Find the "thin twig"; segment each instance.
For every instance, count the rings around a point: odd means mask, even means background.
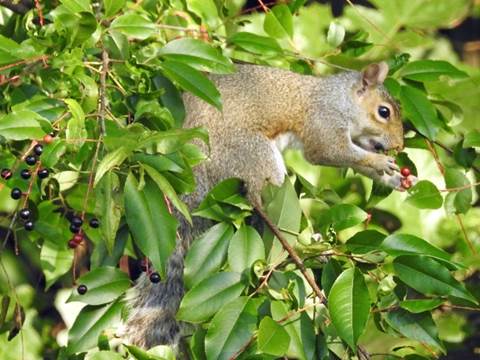
[[[283,236],[277,226],[270,220],[268,216],[261,207],[255,204],[255,209],[263,220],[280,242],[298,268],[299,268],[306,280],[309,284],[316,295],[319,299],[321,303],[326,304],[326,300],[322,292],[318,286],[315,281],[308,272],[303,262],[296,252],[291,246],[288,242]]]

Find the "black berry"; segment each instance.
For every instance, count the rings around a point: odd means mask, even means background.
[[[41,144],[37,144],[36,146],[35,144],[34,150],[33,148],[35,154],[38,156],[40,156],[42,154],[43,150],[43,146]]]
[[[69,230],[73,233],[78,233],[80,231],[80,227],[73,224],[71,224],[69,229],[71,229]]]
[[[11,192],[11,198],[16,200],[21,198],[22,194],[22,191],[18,188],[13,188]]]
[[[10,179],[12,177],[12,173],[10,169],[5,168],[3,169],[2,169],[1,173],[1,177],[6,180]]]
[[[154,273],[150,274],[149,278],[152,283],[158,283],[160,280],[160,274],[159,276],[158,272],[152,272]]]
[[[73,216],[70,222],[71,222],[72,225],[79,227],[81,227],[83,223],[83,220],[81,218],[77,216]]]
[[[24,226],[25,230],[30,231],[32,231],[34,228],[34,223],[31,221],[26,221],[24,224]]]
[[[92,218],[89,223],[90,227],[94,228],[98,228],[100,224],[98,219],[96,218]]]
[[[29,165],[33,165],[37,162],[37,158],[33,155],[30,155],[25,158],[25,162]]]
[[[20,175],[24,180],[25,178],[25,180],[30,178],[31,176],[31,174],[29,170],[28,169],[24,169],[22,170],[21,171]]]
[[[25,208],[21,210],[20,210],[19,214],[20,218],[22,218],[24,220],[28,220],[30,218],[31,214],[31,213],[30,209],[26,208]]]
[[[78,294],[83,295],[87,292],[88,289],[86,285],[82,284],[78,286],[77,289]]]
[[[45,168],[41,169],[40,169],[37,174],[39,175],[37,176],[41,179],[47,178],[49,175],[49,170]]]

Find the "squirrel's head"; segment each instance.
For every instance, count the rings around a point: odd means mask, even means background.
[[[354,100],[360,109],[358,118],[354,119],[350,133],[353,142],[368,151],[377,152],[389,150],[395,150],[399,151],[403,149],[403,128],[399,106],[398,104],[387,91],[383,85],[383,83],[389,71],[388,65],[384,62],[369,64],[361,73],[359,82],[354,86],[353,93]]]

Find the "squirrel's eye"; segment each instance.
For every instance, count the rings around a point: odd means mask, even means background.
[[[378,108],[378,112],[379,116],[385,119],[388,119],[390,116],[390,111],[388,107],[384,106],[379,106]]]

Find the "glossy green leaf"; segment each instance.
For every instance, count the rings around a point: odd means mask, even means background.
[[[108,172],[99,183],[95,189],[96,201],[96,209],[100,217],[100,229],[108,252],[111,253],[113,249],[116,236],[122,214],[121,208],[122,210],[120,195],[120,185],[118,177],[114,172]]]
[[[210,80],[197,70],[185,64],[171,60],[163,61],[161,66],[164,74],[171,80],[175,82],[184,89],[191,92],[202,99],[221,110],[222,106],[220,94],[213,83]]]
[[[319,223],[322,225],[331,225],[338,231],[357,225],[363,222],[367,219],[368,214],[357,206],[350,204],[338,204],[333,206],[329,209],[322,213]]]
[[[164,194],[172,203],[174,207],[178,209],[181,214],[185,217],[190,224],[192,223],[191,217],[187,205],[182,201],[180,199],[172,186],[165,177],[162,176],[158,171],[151,167],[145,164],[142,165],[142,166],[151,178],[157,185]]]
[[[177,319],[194,323],[202,322],[207,320],[219,310],[223,306],[236,298],[241,294],[245,287],[241,280],[241,275],[237,273],[227,272],[222,272],[213,275],[203,280],[186,293],[181,303],[180,308],[177,314]]]
[[[426,311],[430,311],[438,307],[445,302],[441,299],[415,299],[413,300],[404,300],[400,302],[400,307],[412,313],[421,313]]]
[[[221,25],[221,21],[218,12],[215,0],[185,0],[188,9],[200,17],[210,28],[214,29]]]
[[[131,12],[120,16],[115,19],[110,25],[110,29],[120,32],[130,37],[135,39],[144,40],[151,36],[155,34],[156,30],[155,24],[145,17],[136,13]]]
[[[400,99],[403,111],[407,117],[421,134],[434,141],[439,130],[443,125],[441,121],[437,116],[434,106],[423,92],[410,86],[401,86]]]
[[[105,0],[103,1],[104,9],[104,14],[106,18],[110,17],[118,12],[125,6],[126,0]]]
[[[337,278],[330,291],[328,298],[328,305],[331,319],[339,336],[355,351],[357,342],[364,330],[369,316],[371,302],[366,284],[362,273],[357,268],[351,268],[346,270]]]
[[[236,272],[242,272],[246,269],[250,268],[256,260],[265,260],[265,250],[263,240],[255,229],[250,226],[242,225],[237,231],[231,240],[228,250],[228,261],[232,270]]]
[[[103,350],[104,351],[99,351],[94,353],[89,359],[90,360],[123,360],[124,358],[118,353],[113,351],[109,351]]]
[[[68,272],[71,268],[73,260],[73,252],[64,246],[59,246],[56,242],[45,240],[41,248],[40,255],[40,262],[46,282],[46,289],[53,285],[58,278]]]
[[[73,13],[86,12],[91,12],[90,0],[61,0],[62,4],[71,12]]]
[[[451,255],[439,248],[420,238],[413,235],[395,233],[397,234],[388,235],[379,246],[380,249],[395,257],[403,255],[415,255],[413,254],[429,256],[440,261],[444,261],[451,264],[450,259]]]
[[[217,360],[228,360],[240,350],[251,338],[255,329],[256,330],[258,301],[245,296],[242,296],[224,305],[214,316],[209,325],[205,340],[205,351],[207,359]]]
[[[245,32],[237,32],[231,36],[228,40],[231,43],[247,51],[257,54],[270,56],[280,54],[282,50],[278,43],[272,38],[258,35],[253,33]]]
[[[290,338],[290,343],[285,357],[303,360],[314,359],[315,347],[315,332],[312,321],[304,312],[292,316],[294,309],[290,309],[288,304],[286,302],[278,301],[272,301],[271,306],[271,312],[273,320],[280,321],[288,317],[288,321],[285,321],[282,325],[284,329],[288,334]]]
[[[467,148],[469,147],[473,147],[480,148],[480,131],[476,130],[472,130],[466,134],[464,139],[463,146]]]
[[[447,76],[453,78],[465,78],[469,76],[464,72],[459,70],[447,61],[435,60],[419,60],[417,61],[410,62],[404,66],[400,72],[400,76],[411,80],[420,81],[431,81],[438,80],[442,76]]]
[[[33,111],[23,110],[9,113],[0,117],[0,135],[8,140],[16,140],[37,139],[42,138],[45,134],[44,130],[42,129],[40,121],[47,121]]]
[[[130,281],[128,275],[117,268],[111,267],[98,267],[77,279],[77,283],[87,286],[87,292],[81,296],[74,288],[68,300],[69,301],[79,301],[91,305],[99,305],[108,303],[123,295],[130,286]]]
[[[452,189],[463,188],[462,190],[449,192],[446,198],[445,203],[445,208],[449,213],[464,214],[471,208],[472,198],[472,191],[470,187],[462,188],[471,184],[470,182],[463,172],[459,170],[452,168],[446,168],[444,176],[446,185],[448,189]]]
[[[156,271],[163,275],[165,274],[165,266],[168,258],[174,248],[175,244],[177,221],[169,212],[164,200],[163,194],[155,184],[151,180],[147,179],[143,189],[139,189],[139,185],[135,177],[131,174],[129,174],[125,183],[124,193],[125,199],[125,214],[127,223],[133,236],[134,241],[143,253],[148,255]]]
[[[168,43],[158,51],[158,55],[174,61],[183,63],[196,69],[202,71],[208,71],[222,74],[231,73],[235,70],[234,66],[230,59],[224,56],[219,49],[213,47],[207,43],[197,39],[187,38],[174,40]]]
[[[267,12],[265,16],[264,25],[264,29],[266,33],[275,38],[293,37],[293,18],[290,10],[286,4],[280,4],[276,5]]]
[[[272,222],[276,224],[280,230],[286,230],[283,234],[285,239],[293,246],[296,242],[297,238],[294,234],[299,232],[300,228],[301,215],[302,213],[297,195],[291,183],[287,178],[281,188],[275,190],[273,197],[267,208],[267,213]],[[287,255],[280,243],[273,235],[270,230],[266,230],[266,234],[264,236],[265,243],[269,260],[276,259],[277,262],[281,255],[287,257]],[[267,248],[271,248],[269,252]]]
[[[388,312],[386,318],[387,323],[400,333],[408,338],[430,345],[440,350],[445,353],[445,348],[438,336],[438,331],[436,326],[432,319],[431,314],[426,312],[419,314],[413,314],[401,309]]]
[[[365,230],[357,233],[349,239],[347,241],[346,245],[348,250],[354,253],[359,254],[364,254],[369,252],[376,251],[380,250],[380,246],[386,235],[375,230]]]
[[[263,353],[276,356],[281,357],[285,355],[289,347],[290,343],[290,337],[286,330],[279,324],[270,317],[266,315],[260,323],[257,337],[258,345],[259,350]]]
[[[321,283],[322,289],[328,298],[331,288],[338,277],[343,271],[342,266],[339,261],[332,257],[323,268],[321,279]]]
[[[421,180],[411,188],[408,191],[409,195],[405,201],[410,204],[418,208],[423,209],[436,209],[442,207],[443,199],[439,191],[434,184],[427,180]]]
[[[69,332],[68,339],[68,351],[70,354],[83,352],[95,346],[98,338],[103,331],[108,328],[113,328],[119,325],[120,317],[123,306],[123,304],[119,302],[113,302],[115,303],[99,306],[88,305],[81,310]]]
[[[220,269],[226,259],[228,246],[233,234],[233,230],[232,226],[226,223],[219,223],[211,228],[198,239],[194,241],[186,256],[185,263],[184,278],[186,286],[190,288],[194,286],[206,278]]]
[[[44,150],[42,156],[42,163],[45,167],[50,168],[54,167],[66,152],[67,148],[65,141],[58,139],[53,142],[54,143],[47,145],[49,146],[44,146]]]
[[[125,147],[122,146],[111,152],[107,153],[105,157],[99,163],[97,168],[94,180],[94,185],[95,187],[98,183],[107,172],[120,165],[124,162],[129,155],[130,155],[131,151]]]
[[[478,302],[467,289],[450,274],[449,270],[438,262],[426,256],[409,255],[405,255],[396,258],[393,263],[394,269],[397,276],[406,284],[416,290],[426,295],[453,296],[475,303]]]

